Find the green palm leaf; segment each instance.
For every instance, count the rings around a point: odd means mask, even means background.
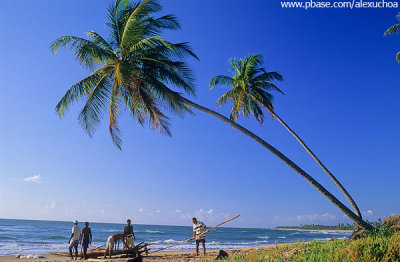
[[[71,104],[76,100],[85,96],[88,95],[93,88],[100,80],[105,73],[106,69],[104,68],[100,68],[94,72],[89,76],[83,79],[72,86],[61,99],[56,106],[56,111],[61,119],[68,109]]]
[[[384,34],[385,36],[387,35],[391,35],[400,33],[400,24],[397,24],[393,26],[389,28],[388,28]],[[396,59],[400,64],[400,52],[396,54]],[[398,13],[396,17],[399,22],[400,20],[400,13]]]
[[[59,38],[52,43],[50,47],[55,55],[57,53],[59,48],[62,47],[69,46],[74,52],[75,57],[79,60],[82,65],[90,69],[92,69],[96,64],[101,63],[106,63],[110,59],[114,58],[114,54],[91,41],[81,38],[73,36],[64,36]]]
[[[104,109],[110,96],[112,90],[112,86],[110,82],[109,76],[108,74],[104,74],[97,83],[92,90],[88,97],[87,101],[85,105],[81,111],[78,118],[80,122],[82,127],[86,130],[89,135],[92,136],[95,129],[100,122],[102,117],[102,112]]]
[[[387,29],[387,31],[383,34],[386,35],[391,35],[395,34],[400,33],[400,24],[397,24],[393,26]]]

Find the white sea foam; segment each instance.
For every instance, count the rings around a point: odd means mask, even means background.
[[[163,242],[168,244],[177,243],[178,241],[171,239],[166,239],[168,240],[164,240]]]
[[[155,234],[164,234],[164,232],[160,231],[145,230],[144,232],[146,233]]]

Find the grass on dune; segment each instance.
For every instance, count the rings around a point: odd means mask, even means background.
[[[347,240],[315,241],[307,243],[295,243],[282,246],[278,245],[273,248],[256,250],[243,254],[234,255],[222,261],[234,262],[239,261],[259,262],[264,261],[400,261],[400,232],[379,231],[377,232],[369,232],[362,238],[353,241]]]

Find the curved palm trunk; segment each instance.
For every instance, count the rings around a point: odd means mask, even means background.
[[[253,95],[249,94],[252,98],[260,104],[275,118],[286,128],[303,147],[308,153],[332,180],[347,199],[351,205],[355,213],[361,218],[362,218],[361,212],[360,211],[357,205],[351,196],[344,187],[336,178],[325,166],[304,142],[283,120],[272,110],[266,106],[265,106],[257,99]]]
[[[372,227],[369,224],[363,220],[342,203],[313,178],[283,154],[271,145],[247,129],[238,124],[224,116],[214,111],[202,106],[195,103],[183,97],[179,97],[180,100],[186,104],[201,111],[209,114],[214,116],[228,124],[254,140],[270,151],[301,176],[314,187],[322,194],[340,210],[353,221],[358,225],[363,228],[368,229]]]
[[[351,196],[344,187],[336,178],[325,166],[309,148],[295,132],[279,117],[276,113],[271,110],[269,110],[272,116],[278,120],[295,138],[304,148],[309,154],[332,180],[347,199],[351,205],[355,213],[361,218],[362,218],[361,212],[360,211],[357,205]]]

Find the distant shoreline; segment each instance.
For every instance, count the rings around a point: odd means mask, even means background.
[[[288,228],[276,227],[275,229],[281,230],[296,231],[330,231],[347,232],[351,232],[354,230],[348,230],[332,229],[311,229],[295,228]]]

